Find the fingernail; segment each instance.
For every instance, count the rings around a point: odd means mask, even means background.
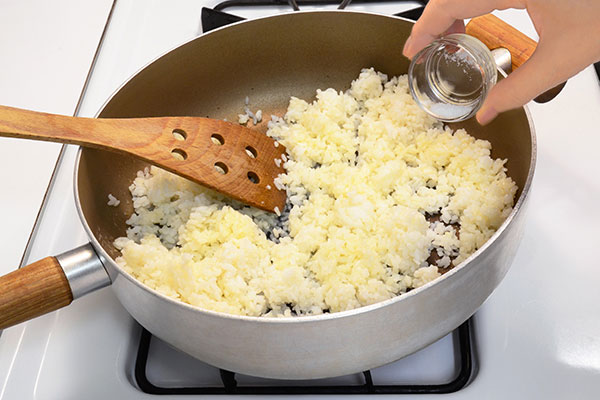
[[[492,121],[498,114],[498,113],[493,107],[489,106],[488,107],[484,107],[478,111],[477,115],[476,113],[476,118],[480,125],[485,125]]]

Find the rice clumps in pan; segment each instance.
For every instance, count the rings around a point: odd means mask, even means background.
[[[117,239],[114,244],[123,254],[116,261],[133,276],[148,286],[170,297],[205,309],[250,316],[301,316],[348,310],[394,297],[432,281],[453,265],[457,265],[485,243],[511,212],[517,187],[506,174],[505,160],[490,158],[490,142],[475,139],[462,130],[453,131],[420,110],[409,94],[406,76],[389,78],[371,69],[365,69],[345,93],[333,89],[319,90],[313,103],[292,97],[285,117],[272,117],[267,133],[286,146],[288,153],[284,166],[287,172],[276,180],[276,185],[287,190],[288,204],[279,216],[245,206],[155,167],[140,172],[130,188],[135,211],[128,221],[127,237]]]

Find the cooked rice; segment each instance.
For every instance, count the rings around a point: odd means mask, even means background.
[[[287,207],[276,215],[242,205],[219,194],[154,167],[141,172],[130,187],[135,211],[128,221],[127,237],[114,241],[123,254],[116,260],[123,268],[148,286],[176,299],[205,309],[252,316],[300,316],[347,310],[385,300],[425,284],[438,277],[443,269],[461,262],[486,242],[510,213],[517,187],[505,172],[504,160],[490,158],[491,143],[470,136],[463,130],[452,131],[420,110],[409,94],[406,76],[391,78],[371,69],[363,70],[346,93],[338,92],[333,89],[319,90],[313,104],[293,97],[284,118],[271,116],[268,133],[286,146],[289,155],[283,159],[287,173],[275,179],[275,186],[287,190]],[[431,253],[439,257],[431,262]]]
[[[108,194],[108,200],[107,205],[116,207],[117,206],[120,204],[120,200],[119,200],[114,196],[112,194]]]
[[[238,114],[238,124],[244,125],[248,123],[251,119],[255,125],[262,121],[262,110],[257,110],[256,112],[252,112],[249,107],[249,97],[246,96],[244,110],[244,114]]]

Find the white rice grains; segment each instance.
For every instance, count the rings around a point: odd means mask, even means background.
[[[370,69],[363,71],[347,92],[317,91],[317,99],[311,104],[292,97],[285,118],[271,118],[268,134],[280,140],[287,148],[286,174],[276,179],[276,185],[287,189],[288,204],[279,217],[226,199],[218,194],[154,167],[139,173],[131,187],[135,212],[128,221],[127,237],[114,241],[123,254],[116,260],[125,270],[150,287],[181,301],[203,308],[227,313],[257,316],[281,316],[310,315],[351,309],[388,299],[425,284],[440,275],[440,269],[460,263],[486,241],[510,213],[517,187],[505,172],[504,161],[490,158],[490,142],[475,139],[462,130],[454,132],[428,116],[417,107],[409,94],[406,76],[391,78]],[[439,256],[434,262],[430,257],[432,251]],[[438,216],[435,222],[427,220],[432,215]]]
[[[114,196],[112,194],[108,194],[108,200],[107,205],[111,206],[116,207],[120,204],[120,200],[119,200]]]

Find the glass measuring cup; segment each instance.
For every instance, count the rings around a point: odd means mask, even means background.
[[[446,122],[455,122],[464,120],[473,116],[481,106],[492,86],[497,82],[497,67],[491,52],[486,45],[474,37],[466,34],[450,34],[436,40],[422,50],[413,59],[408,70],[408,80],[411,93],[418,105],[425,111],[437,119]]]

